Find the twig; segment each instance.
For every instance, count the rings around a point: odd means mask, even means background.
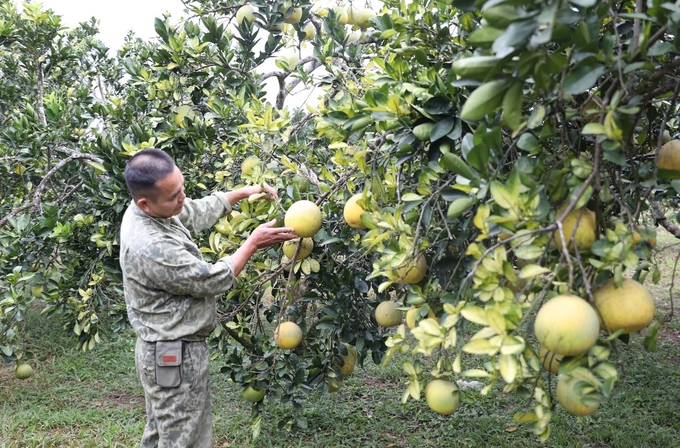
[[[9,219],[28,209],[37,208],[40,204],[41,195],[54,175],[63,167],[70,162],[76,159],[88,159],[101,163],[101,159],[92,155],[71,150],[71,154],[67,158],[63,159],[48,171],[37,187],[31,201],[13,210],[0,220],[0,228],[7,223]]]

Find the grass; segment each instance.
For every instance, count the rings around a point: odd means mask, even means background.
[[[680,446],[680,321],[677,317],[662,328],[658,350],[649,354],[642,349],[642,335],[634,335],[629,345],[619,344],[620,359],[625,369],[624,382],[617,387],[615,397],[590,417],[575,418],[557,406],[553,417],[551,437],[543,444],[526,427],[512,423],[513,414],[532,405],[496,391],[484,397],[468,389],[464,403],[454,415],[445,417],[432,413],[423,400],[401,403],[400,398],[405,386],[399,358],[382,369],[368,361],[363,370],[359,367],[336,394],[310,396],[301,415],[307,422],[307,429],[293,432],[277,428],[275,423],[289,412],[288,406],[267,400],[263,416],[262,431],[258,440],[252,442],[250,406],[241,399],[239,387],[219,373],[219,359],[212,364],[214,447],[325,447],[593,447],[625,448]],[[34,366],[35,376],[25,381],[15,380],[11,366],[0,366],[0,447],[137,447],[145,422],[144,398],[134,367],[134,334],[130,331],[110,334],[91,352],[76,351],[74,339],[64,333],[58,320],[31,313],[28,317],[30,363]],[[659,234],[661,281],[657,286],[647,282],[661,313],[670,312],[669,291],[673,266],[680,249],[671,235]],[[680,291],[679,278],[672,289],[675,297]]]

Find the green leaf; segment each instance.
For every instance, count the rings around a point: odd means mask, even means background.
[[[107,171],[103,164],[99,163],[100,162],[92,161],[88,160],[87,163],[92,166],[97,170],[101,172],[102,173],[106,173]]]
[[[441,159],[446,169],[459,175],[467,179],[471,180],[477,177],[471,168],[467,164],[464,160],[457,155],[453,153],[445,153]]]
[[[494,309],[486,309],[486,319],[489,325],[493,330],[495,332],[500,335],[505,335],[506,331],[506,322],[504,317],[501,313]]]
[[[478,369],[471,369],[464,371],[461,375],[465,377],[482,378],[487,378],[490,376],[488,372],[484,370]]]
[[[473,354],[493,356],[499,351],[499,348],[486,339],[478,339],[471,341],[463,346],[462,350],[467,353]]]
[[[500,352],[507,355],[517,355],[521,353],[525,350],[526,346],[525,342],[521,338],[513,336],[508,335],[503,338],[503,340]]]
[[[594,57],[590,57],[583,60],[576,65],[567,75],[564,80],[563,89],[564,93],[573,95],[585,92],[589,89],[596,83],[598,78],[605,72],[605,69]]]
[[[537,246],[531,245],[523,245],[517,247],[514,249],[516,257],[523,260],[534,260],[538,258],[542,255],[545,250],[545,248]]]
[[[538,422],[538,418],[536,414],[532,412],[521,412],[523,413],[518,413],[514,414],[513,419],[514,422],[519,424],[524,423],[531,423]]]
[[[467,43],[473,46],[484,47],[491,46],[495,39],[502,35],[505,30],[491,27],[489,26],[484,26],[473,31],[468,38]]]
[[[509,210],[515,208],[517,204],[516,205],[517,196],[512,196],[505,187],[504,185],[497,181],[492,181],[490,184],[490,192],[494,200],[497,204],[505,209]]]
[[[463,213],[472,207],[474,202],[471,198],[459,198],[453,201],[449,206],[447,213],[447,219],[455,219],[459,217]]]
[[[504,95],[502,106],[503,112],[502,114],[504,121],[509,128],[514,131],[518,129],[521,121],[522,116],[521,112],[523,99],[522,84],[521,82],[514,82]]]
[[[420,195],[413,193],[406,193],[402,196],[402,200],[406,202],[409,202],[422,200],[422,198]]]
[[[436,96],[431,98],[430,98],[424,103],[423,108],[428,114],[433,115],[439,115],[447,113],[451,109],[452,105],[451,101],[445,97],[441,96]]]
[[[482,325],[489,325],[486,317],[486,311],[482,308],[478,306],[468,305],[463,308],[460,313],[466,320]]]
[[[430,141],[434,142],[449,134],[453,128],[454,124],[454,117],[449,116],[436,123],[432,129],[430,135]]]
[[[495,111],[502,103],[505,92],[509,83],[505,80],[495,80],[483,84],[473,91],[465,103],[460,114],[460,118],[467,120],[478,120]]]
[[[534,108],[531,114],[527,123],[527,127],[530,129],[533,129],[539,126],[543,121],[545,117],[546,111],[543,106],[539,104],[540,105],[534,105]]]
[[[650,352],[656,350],[658,341],[659,331],[661,327],[661,322],[656,321],[647,328],[646,335],[644,339],[644,346],[646,351]]]
[[[534,264],[523,266],[520,272],[520,278],[525,279],[532,278],[545,273],[550,272],[550,269],[545,268]]]
[[[514,381],[517,375],[517,361],[514,355],[509,355],[501,354],[499,357],[499,367],[501,375],[506,383],[510,384]]]
[[[605,129],[603,125],[599,123],[589,123],[584,126],[582,130],[582,134],[587,135],[597,135],[601,134],[604,135],[605,133]]]
[[[584,8],[589,8],[595,6],[598,2],[598,0],[570,0],[570,3],[580,6]]]
[[[531,152],[535,149],[539,147],[539,142],[533,134],[527,132],[522,134],[518,140],[517,145],[520,149],[527,152]]]

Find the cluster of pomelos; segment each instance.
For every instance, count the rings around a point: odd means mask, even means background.
[[[611,333],[627,334],[639,331],[648,326],[654,318],[655,308],[652,296],[643,285],[632,279],[623,279],[620,285],[616,285],[612,279],[603,286],[593,291],[594,305],[575,295],[559,295],[544,303],[537,313],[533,330],[540,345],[539,355],[544,367],[556,375],[559,371],[559,364],[564,357],[572,357],[586,354],[596,344],[601,330],[605,330]],[[582,400],[582,388],[577,387],[579,380],[567,374],[559,376],[556,391],[558,401],[570,413],[581,416],[591,414],[597,410],[599,403],[595,402],[591,404]]]
[[[371,26],[371,19],[376,16],[375,12],[369,8],[358,9],[351,6],[339,5],[335,5],[330,8],[318,12],[318,16],[327,16],[332,13],[339,25],[354,25],[361,30],[365,30]],[[269,32],[279,33],[284,31],[286,24],[294,25],[299,24],[303,17],[303,9],[299,6],[293,6],[292,2],[285,2],[278,8],[279,19],[268,27]],[[241,25],[245,22],[253,23],[256,19],[256,15],[257,9],[249,4],[245,4],[238,9],[235,16],[237,24]],[[300,28],[302,32],[302,40],[313,40],[317,34],[317,30],[313,22],[308,19]]]

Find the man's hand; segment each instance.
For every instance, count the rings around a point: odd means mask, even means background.
[[[262,196],[257,199],[278,200],[278,195],[275,189],[266,183],[263,183],[262,186],[258,185],[244,187],[228,192],[227,195],[231,204],[234,205],[242,199],[250,198],[251,196],[261,194]]]
[[[288,227],[273,227],[277,220],[273,220],[257,227],[246,240],[242,246],[231,256],[234,264],[234,274],[237,275],[241,272],[250,258],[257,250],[290,240],[298,237],[293,233],[293,229]]]
[[[276,220],[272,220],[272,221],[262,224],[253,231],[246,241],[246,243],[250,242],[258,249],[265,248],[280,243],[297,238],[297,235],[293,233],[293,229],[288,227],[274,227]]]

